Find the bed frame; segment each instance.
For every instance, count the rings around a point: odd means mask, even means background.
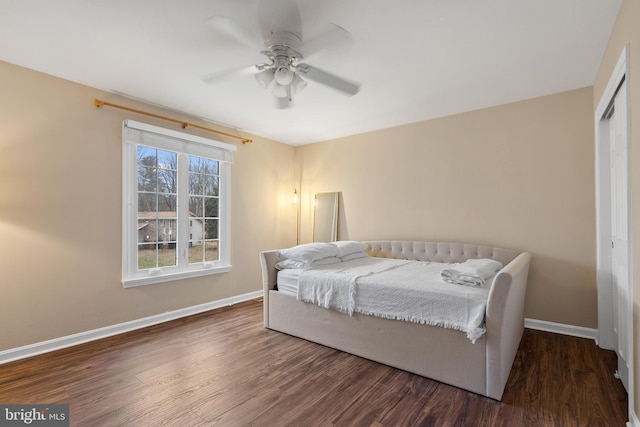
[[[264,293],[264,327],[324,345],[464,389],[500,401],[524,330],[524,301],[531,255],[527,252],[467,244],[449,243],[397,241],[364,241],[368,246],[367,252],[370,256],[440,262],[459,262],[475,258],[491,258],[499,261],[505,266],[496,276],[488,298],[486,317],[486,332],[473,345],[463,332],[437,327],[364,315],[356,313],[352,316],[304,302],[298,301],[295,297],[279,293],[276,289],[277,272],[275,265],[280,259],[277,250],[260,252]]]

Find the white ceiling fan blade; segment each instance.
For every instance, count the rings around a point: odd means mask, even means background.
[[[207,26],[216,32],[236,41],[241,44],[251,48],[255,48],[261,46],[261,40],[246,30],[231,18],[224,16],[212,16],[205,21]]]
[[[297,37],[302,38],[302,27],[300,13],[296,0],[259,0],[258,7],[258,14],[260,27],[262,36],[266,39],[272,32],[278,32],[287,31],[296,35]]]
[[[220,72],[216,72],[206,75],[202,77],[202,81],[208,84],[217,84],[225,81],[234,77],[242,76],[246,76],[256,74],[257,70],[255,65],[251,65],[235,69],[228,70]]]
[[[310,79],[351,96],[357,94],[359,91],[359,84],[354,83],[332,74],[306,64],[299,64],[297,67],[297,72],[300,73]]]
[[[329,28],[316,36],[304,41],[300,49],[301,52],[306,59],[311,55],[321,50],[332,47],[347,44],[353,41],[351,34],[343,28],[335,24],[330,24]]]

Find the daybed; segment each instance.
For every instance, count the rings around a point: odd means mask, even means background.
[[[524,330],[524,299],[531,255],[527,252],[467,244],[427,242],[387,241],[365,242],[367,254],[372,257],[390,258],[449,263],[458,263],[470,259],[486,258],[500,261],[504,266],[496,275],[489,290],[486,304],[485,333],[472,343],[462,331],[354,313],[350,315],[299,300],[295,297],[277,291],[277,263],[282,260],[278,250],[260,252],[264,292],[264,324],[266,328],[282,332],[436,380],[500,401]]]

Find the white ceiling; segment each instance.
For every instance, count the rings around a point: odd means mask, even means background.
[[[203,76],[266,61],[258,44],[254,50],[214,31],[204,23],[209,16],[228,15],[249,32],[258,27],[257,0],[0,0],[0,59],[111,92],[118,93],[289,144],[300,145],[516,101],[592,85],[622,0],[298,0],[304,41],[333,22],[351,32],[352,42],[331,47],[307,58],[304,62],[361,84],[360,92],[352,98],[312,81],[296,98],[293,109],[275,110],[271,93],[259,87],[251,75],[234,75],[214,85],[203,83]]]

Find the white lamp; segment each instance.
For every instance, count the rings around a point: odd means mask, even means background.
[[[260,85],[261,86],[266,89],[269,85],[274,79],[274,71],[271,69],[266,69],[254,75],[256,80]]]
[[[275,81],[281,85],[289,85],[293,81],[294,75],[293,71],[288,67],[283,66],[279,67],[275,70]]]
[[[276,79],[273,86],[272,93],[275,96],[279,98],[287,98],[289,95],[289,86],[280,84]]]
[[[294,73],[291,84],[291,86],[296,94],[303,90],[307,85],[307,83],[296,73]]]

